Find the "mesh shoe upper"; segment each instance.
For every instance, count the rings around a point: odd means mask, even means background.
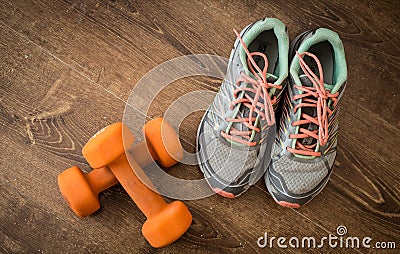
[[[346,84],[347,70],[342,42],[336,33],[327,29],[319,29],[307,33],[294,44],[293,55],[295,50],[300,53],[310,51],[317,48],[316,53],[321,59],[322,68],[326,67],[329,71],[325,73],[326,79],[331,82],[322,84],[329,95],[324,98],[316,92],[313,96],[299,98],[304,93],[315,86],[307,75],[303,73],[300,67],[298,55],[293,58],[290,71],[291,77],[291,83],[288,87],[283,100],[281,121],[280,126],[273,150],[273,157],[266,177],[267,187],[275,198],[281,201],[304,204],[317,194],[323,187],[329,178],[334,163],[336,152],[338,123],[337,119],[339,103]],[[312,120],[317,118],[317,109],[308,105],[316,101],[323,104],[325,99],[328,115],[326,132],[328,136],[326,143],[321,144],[320,140],[306,134],[319,135],[322,127],[318,125],[320,120]],[[325,46],[332,51],[329,59],[318,51]],[[309,69],[316,73],[317,65],[308,58]],[[335,98],[328,97],[337,93]]]
[[[261,177],[265,170],[260,173],[264,164],[261,151],[267,150],[266,146],[271,130],[265,120],[256,112],[251,113],[255,120],[255,126],[261,131],[252,131],[247,124],[237,121],[227,121],[227,119],[250,118],[250,110],[239,103],[232,107],[233,102],[239,98],[254,97],[254,93],[250,91],[237,93],[237,89],[248,87],[247,82],[236,82],[243,73],[251,76],[246,60],[246,52],[237,39],[231,54],[226,76],[213,102],[204,115],[199,127],[197,141],[200,166],[208,180],[211,178],[216,181],[208,181],[212,187],[223,189],[227,186],[239,186],[240,188],[230,191],[237,195],[243,190],[244,186],[255,182],[257,177]],[[256,44],[252,43],[260,39],[259,35],[266,31],[273,31],[278,43],[277,52],[287,52],[277,58],[274,70],[266,76],[267,82],[286,86],[288,50],[288,41],[285,24],[276,19],[264,19],[247,26],[241,33],[241,37],[249,48],[268,51],[270,49],[263,47],[269,42]],[[257,145],[250,147],[222,136],[221,131],[230,134],[240,132],[249,132],[249,141],[257,142]],[[279,100],[282,89],[269,89],[269,96],[276,96],[275,106]],[[263,105],[264,101],[260,96],[258,102]],[[257,60],[257,64],[262,63]]]

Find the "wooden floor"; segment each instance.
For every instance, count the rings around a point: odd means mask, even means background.
[[[391,253],[400,253],[400,70],[399,1],[348,1],[344,0],[324,1],[223,1],[201,0],[196,1],[60,0],[0,0],[0,143],[1,151],[0,168],[0,252],[7,253],[154,253],[225,253],[229,252],[248,253],[269,251],[257,247],[257,239],[263,235],[291,237],[313,236],[317,238],[336,233],[338,225],[345,225],[348,230],[347,236],[370,237],[375,241],[395,241],[398,248]],[[333,175],[323,192],[303,208],[296,210],[284,208],[275,204],[261,181],[237,199],[228,199],[215,195],[204,199],[185,202],[194,216],[193,224],[183,237],[165,249],[154,249],[144,239],[139,230],[146,218],[118,184],[100,195],[102,209],[86,219],[77,218],[67,207],[58,190],[57,175],[72,164],[89,171],[88,167],[81,154],[81,148],[90,137],[102,127],[121,120],[129,93],[140,78],[155,66],[175,57],[191,54],[213,54],[228,57],[235,37],[232,28],[241,29],[248,24],[266,16],[279,18],[288,25],[291,38],[306,30],[323,26],[337,31],[343,39],[347,55],[349,78],[341,109],[339,147]],[[206,89],[216,91],[221,81],[205,77],[193,77],[181,81],[152,107],[149,117],[161,115],[176,98],[188,92]],[[199,116],[186,118],[180,133],[185,147],[193,152]],[[197,166],[180,165],[170,172],[182,178],[199,178],[202,174]],[[317,253],[323,250],[329,252],[386,253],[375,249],[348,250],[325,248],[307,250]],[[281,249],[274,247],[273,252],[303,252],[307,249]]]

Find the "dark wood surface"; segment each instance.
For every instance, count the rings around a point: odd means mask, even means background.
[[[230,252],[249,253],[269,251],[257,247],[257,239],[266,232],[272,236],[313,236],[317,238],[336,233],[338,225],[346,225],[349,236],[369,236],[376,241],[395,241],[399,251],[400,245],[400,81],[400,38],[398,29],[400,16],[400,2],[396,1],[255,1],[110,1],[101,0],[75,1],[24,0],[20,1],[0,1],[0,145],[2,150],[0,164],[0,251],[6,253],[36,252],[51,253],[154,253],[225,253]],[[215,195],[204,199],[185,202],[193,213],[194,221],[187,233],[172,245],[162,249],[153,249],[139,233],[145,218],[119,184],[99,195],[103,207],[93,215],[83,219],[76,217],[67,207],[58,190],[57,175],[73,164],[87,171],[91,170],[81,155],[81,148],[90,137],[104,126],[121,120],[125,105],[131,90],[140,78],[155,66],[176,57],[191,54],[214,54],[228,57],[235,37],[232,31],[267,16],[279,18],[287,24],[291,39],[302,31],[323,26],[337,31],[343,39],[347,55],[349,78],[341,109],[339,147],[333,175],[323,192],[303,208],[296,210],[279,207],[269,195],[262,180],[240,197],[232,200]],[[206,89],[216,91],[221,81],[206,77],[192,77],[174,82],[152,106],[149,117],[161,115],[175,99],[187,92]],[[179,131],[185,148],[193,153],[197,126],[202,113],[186,118]],[[200,178],[202,174],[197,166],[179,165],[168,172],[185,179]],[[390,252],[373,249],[347,250],[326,248],[306,250],[313,252]],[[303,252],[307,249],[285,249],[273,248],[273,252]],[[142,116],[140,111],[134,111],[138,116]]]

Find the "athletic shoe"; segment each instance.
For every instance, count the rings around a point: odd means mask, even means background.
[[[340,99],[346,86],[347,74],[347,69],[343,45],[337,33],[325,28],[306,32],[297,37],[291,44],[290,53],[292,59],[290,69],[290,82],[284,97],[280,127],[278,131],[272,154],[272,159],[265,177],[266,186],[276,202],[283,206],[297,208],[308,202],[320,192],[329,180],[336,155],[338,128],[338,111]]]
[[[275,129],[270,127],[275,125],[274,110],[279,101],[282,89],[286,84],[288,73],[288,64],[289,42],[286,27],[279,19],[267,18],[249,25],[239,34],[235,31],[237,38],[230,56],[230,60],[227,70],[227,74],[213,102],[205,113],[199,126],[197,137],[197,145],[199,165],[206,179],[213,190],[220,195],[231,198],[238,196],[260,179],[265,172],[269,162],[265,154],[270,154],[275,136]]]

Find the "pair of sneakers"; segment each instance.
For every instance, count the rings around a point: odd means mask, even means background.
[[[237,197],[253,185],[264,175],[266,186],[275,201],[282,206],[297,208],[308,202],[320,192],[328,181],[333,167],[336,154],[338,122],[337,118],[339,102],[345,88],[347,77],[347,69],[343,45],[337,33],[329,29],[321,28],[300,34],[290,45],[286,26],[279,19],[265,18],[247,26],[238,34],[231,54],[226,76],[213,102],[203,116],[197,133],[197,145],[199,165],[208,183],[215,192],[223,196],[231,198]]]

